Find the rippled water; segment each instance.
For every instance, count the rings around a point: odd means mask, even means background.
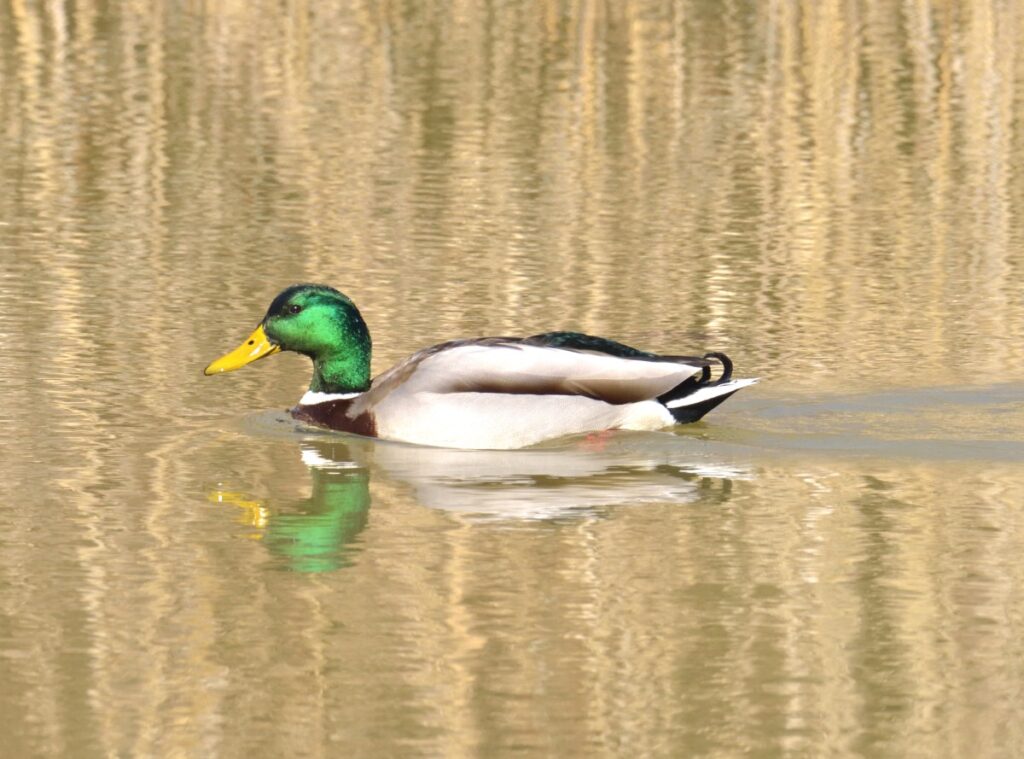
[[[1013,756],[1024,752],[1021,706],[1024,687],[1024,256],[1022,252],[1024,16],[1014,4],[848,3],[196,3],[80,3],[0,2],[0,726],[10,756]],[[578,329],[659,351],[728,350],[740,375],[763,377],[696,426],[563,441],[520,452],[446,451],[298,431],[284,413],[309,380],[305,358],[278,355],[236,374],[205,379],[201,367],[245,337],[279,288],[306,279],[331,283],[355,298],[374,333],[376,372],[421,346],[453,337]]]

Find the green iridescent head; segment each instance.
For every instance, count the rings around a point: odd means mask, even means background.
[[[205,371],[207,375],[234,370],[277,351],[295,351],[313,359],[314,369],[310,390],[322,392],[354,392],[368,390],[370,382],[371,340],[366,325],[354,303],[346,296],[333,288],[322,285],[303,284],[289,287],[280,293],[272,302],[256,331],[239,348],[210,364]]]

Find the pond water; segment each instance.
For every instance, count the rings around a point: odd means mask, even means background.
[[[1024,12],[1014,4],[902,2],[418,2],[30,3],[0,1],[0,730],[8,756],[1010,756],[1024,754],[1024,215]],[[280,288],[297,281],[329,282],[357,301],[374,335],[376,372],[418,348],[450,338],[574,329],[665,352],[728,351],[740,376],[762,377],[698,424],[659,432],[564,440],[519,452],[437,450],[298,430],[283,411],[306,389],[308,361],[289,353],[226,376],[203,377],[202,367],[246,337]]]

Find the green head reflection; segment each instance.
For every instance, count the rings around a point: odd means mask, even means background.
[[[329,445],[330,451],[320,451],[314,443],[303,443],[303,459],[311,469],[312,492],[310,497],[285,507],[272,507],[261,501],[252,499],[242,493],[219,490],[210,494],[210,500],[234,505],[242,510],[240,521],[254,528],[251,537],[262,541],[274,556],[283,559],[288,569],[308,573],[332,571],[353,564],[353,543],[368,523],[370,500],[368,471],[351,463],[337,444]]]
[[[350,545],[367,524],[370,501],[368,473],[364,470],[342,472],[312,468],[313,496],[298,506],[297,513],[283,513],[272,516],[268,523],[265,538],[266,545],[274,554],[287,558],[291,569],[302,572],[321,572],[334,570],[351,564]]]

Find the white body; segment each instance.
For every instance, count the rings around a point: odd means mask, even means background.
[[[307,392],[300,405],[352,399],[350,417],[371,413],[380,438],[438,447],[482,449],[507,449],[524,447],[555,437],[609,429],[657,430],[677,423],[669,409],[703,402],[753,384],[757,380],[739,380],[701,387],[686,397],[670,401],[667,407],[655,399],[701,372],[701,367],[681,362],[643,360],[547,346],[493,343],[456,344],[416,354],[377,378],[368,392],[352,396]]]
[[[383,438],[433,446],[484,449],[507,449],[528,446],[551,438],[605,429],[656,430],[675,423],[671,413],[657,401],[615,405],[581,396],[537,395],[505,395],[493,393],[403,393],[389,398],[382,403],[376,416],[378,435]]]

